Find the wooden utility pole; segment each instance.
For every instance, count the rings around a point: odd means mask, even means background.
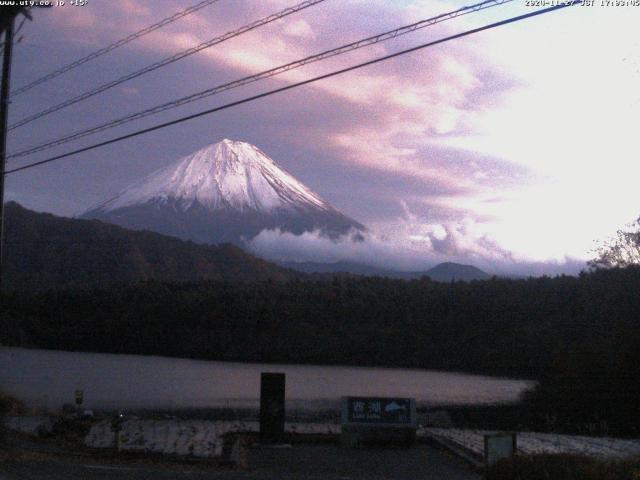
[[[0,293],[2,292],[4,281],[4,265],[3,261],[4,247],[4,193],[8,116],[8,112],[10,101],[10,79],[12,55],[14,28],[15,19],[20,15],[24,15],[27,19],[32,20],[29,7],[17,6],[4,6],[0,8],[0,36],[3,32],[4,34],[2,76],[0,87]],[[37,5],[32,8],[42,8]]]
[[[0,88],[0,292],[2,292],[3,285],[4,267],[3,259],[4,249],[4,192],[6,152],[10,81],[11,62],[13,42],[13,34],[14,20],[19,11],[7,12],[2,19],[2,27],[4,27],[4,50],[3,55],[2,78]]]

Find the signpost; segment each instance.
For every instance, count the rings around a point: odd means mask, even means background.
[[[81,415],[81,407],[83,403],[84,399],[84,394],[83,390],[79,389],[75,389],[75,393],[76,413],[79,418]]]
[[[112,418],[111,423],[111,429],[114,433],[114,446],[118,454],[121,449],[121,439],[120,434],[122,429],[122,425],[124,422],[124,414],[120,412]]]
[[[79,389],[75,391],[75,402],[78,407],[79,409],[83,402],[84,394],[83,390],[82,390]]]
[[[342,429],[341,442],[343,446],[354,446],[371,444],[384,445],[398,445],[409,446],[414,443],[417,425],[415,400],[408,398],[361,397],[342,397]]]

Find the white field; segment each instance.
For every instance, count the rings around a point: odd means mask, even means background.
[[[223,436],[228,432],[258,432],[259,424],[255,421],[148,420],[132,419],[124,422],[120,433],[121,449],[129,451],[138,451],[204,457],[214,457],[222,454]],[[620,459],[640,455],[640,440],[617,439],[613,438],[577,436],[529,432],[517,432],[518,453],[529,455],[543,453],[567,453],[584,455],[604,459]],[[445,438],[471,451],[479,457],[483,456],[483,434],[493,433],[489,431],[427,428],[418,430],[418,436],[434,435]],[[115,437],[108,419],[94,425],[85,439],[85,445],[96,448],[114,448]],[[285,431],[309,434],[340,434],[340,425],[327,423],[294,423],[286,422]]]
[[[224,421],[170,420],[129,420],[123,422],[120,434],[120,449],[127,451],[136,451],[178,455],[187,455],[201,457],[216,457],[221,455],[223,446],[223,437],[226,433],[235,432],[259,432],[259,424],[255,421]],[[94,425],[85,439],[85,445],[96,448],[115,448],[115,435],[111,428],[110,420],[104,420]],[[286,422],[285,431],[308,434],[334,434],[339,433],[339,425],[324,423],[292,423]]]
[[[560,453],[578,454],[605,459],[620,459],[640,455],[640,439],[620,439],[605,437],[592,437],[529,432],[517,432],[517,439],[518,452],[523,454]],[[451,441],[471,451],[479,456],[483,456],[484,442],[484,434],[495,433],[490,431],[451,429],[427,428],[425,433],[441,437]]]
[[[0,389],[25,401],[30,406],[57,410],[65,403],[73,403],[75,389],[84,390],[85,408],[99,409],[244,407],[257,408],[259,404],[260,372],[285,372],[287,408],[312,410],[321,409],[339,410],[339,397],[350,395],[414,397],[420,405],[447,404],[478,404],[514,402],[521,392],[532,386],[531,382],[474,375],[422,370],[352,367],[259,364],[201,361],[161,357],[69,352],[0,347]]]

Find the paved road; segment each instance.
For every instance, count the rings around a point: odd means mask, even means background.
[[[291,479],[308,480],[361,480],[425,480],[429,479],[464,480],[480,480],[480,476],[474,473],[459,459],[445,452],[426,445],[420,445],[410,449],[387,449],[383,450],[343,449],[329,445],[309,445],[283,449],[251,449],[249,453],[249,469],[243,471],[187,465],[120,465],[79,460],[54,460],[50,459],[4,462],[0,466],[0,480],[152,480],[287,480]]]

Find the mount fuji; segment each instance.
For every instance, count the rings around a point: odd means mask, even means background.
[[[315,229],[327,237],[336,238],[345,234],[362,232],[366,230],[364,226],[335,209],[318,195],[280,167],[257,147],[247,143],[225,139],[195,152],[153,173],[141,181],[132,185],[115,197],[88,210],[80,217],[100,220],[134,230],[149,230],[197,242],[210,244],[228,242],[242,245],[266,229],[278,229],[298,235]]]

